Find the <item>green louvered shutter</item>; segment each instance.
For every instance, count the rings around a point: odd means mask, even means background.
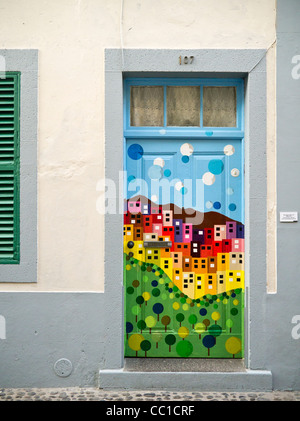
[[[20,100],[20,74],[17,72],[6,72],[5,79],[0,79],[0,264],[6,264],[19,263],[20,259],[20,248],[19,199],[20,160],[19,151],[19,122]]]

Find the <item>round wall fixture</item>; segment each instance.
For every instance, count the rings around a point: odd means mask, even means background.
[[[60,358],[62,359],[57,360],[54,365],[54,370],[57,375],[61,377],[66,377],[70,375],[72,371],[73,367],[71,361],[65,358]]]

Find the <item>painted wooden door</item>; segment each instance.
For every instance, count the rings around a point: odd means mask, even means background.
[[[150,139],[126,139],[126,201],[124,215],[124,232],[125,356],[133,357],[243,358],[244,258],[243,147],[240,139],[217,140],[189,138],[164,139],[158,137]]]

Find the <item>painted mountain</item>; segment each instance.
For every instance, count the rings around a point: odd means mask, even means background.
[[[212,211],[202,212],[189,208],[181,208],[172,203],[168,204],[159,205],[159,206],[163,211],[171,210],[173,215],[173,219],[182,219],[183,223],[192,223],[194,227],[201,228],[210,228],[216,225],[226,225],[226,222],[235,222],[240,225],[242,225],[242,223],[226,216],[218,212]],[[144,209],[156,209],[158,205],[153,202],[149,199],[143,196],[139,195],[125,201],[125,208],[130,212],[129,202],[133,202],[140,203],[140,212],[141,214],[144,206]]]

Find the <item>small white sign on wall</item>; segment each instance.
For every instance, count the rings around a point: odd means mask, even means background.
[[[280,222],[297,222],[298,220],[298,212],[280,212]]]

